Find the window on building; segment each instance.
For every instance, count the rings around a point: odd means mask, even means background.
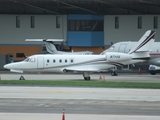
[[[20,16],[16,16],[16,28],[20,28]]]
[[[81,20],[81,31],[86,31],[86,27],[87,21],[83,20]]]
[[[74,22],[76,22],[76,26],[75,24],[76,28],[76,31],[80,31],[80,27],[81,29],[80,24],[80,22],[82,21],[78,20]]]
[[[76,24],[75,26],[76,22],[75,20],[71,20],[69,21],[68,22],[68,30],[71,31],[75,31],[76,29]]]
[[[31,16],[31,28],[35,28],[35,16]]]
[[[103,22],[98,20],[96,20],[92,22],[92,27],[91,31],[103,31]]]
[[[138,18],[138,29],[142,29],[142,17],[140,15]]]
[[[21,58],[25,58],[25,54],[23,53],[16,53],[16,57]]]
[[[119,17],[115,17],[115,29],[119,29]]]
[[[84,21],[86,22],[85,26],[86,25],[85,27],[86,31],[91,31],[92,30],[93,22],[92,20]]]
[[[69,20],[68,23],[68,31],[103,31],[104,30],[103,25],[103,20]]]
[[[56,28],[60,28],[60,16],[56,16]]]
[[[156,29],[158,28],[158,17],[156,16],[154,16],[153,21],[153,28]]]

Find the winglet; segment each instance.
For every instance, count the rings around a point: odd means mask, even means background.
[[[129,53],[130,54],[137,52],[145,52],[150,50],[151,46],[154,41],[154,37],[156,33],[157,32],[149,30],[147,31],[146,32],[141,38],[138,42],[136,46],[134,48],[133,47]]]

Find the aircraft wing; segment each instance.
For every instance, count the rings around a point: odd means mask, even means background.
[[[76,67],[70,67],[65,69],[65,71],[71,71],[84,72],[84,71],[87,72],[97,72],[106,71],[108,69],[98,69],[98,67],[89,67],[89,68],[82,66],[78,66],[80,67],[74,66]]]

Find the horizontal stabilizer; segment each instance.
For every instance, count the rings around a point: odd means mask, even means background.
[[[33,41],[37,42],[42,41],[46,41],[59,42],[64,42],[64,39],[25,39],[25,41]]]

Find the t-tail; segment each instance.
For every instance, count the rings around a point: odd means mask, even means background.
[[[150,58],[150,56],[149,52],[153,42],[155,41],[154,37],[156,33],[155,31],[149,30],[147,31],[146,32],[141,38],[138,42],[136,46],[132,48],[128,54],[132,55],[132,59],[141,59],[146,60]]]
[[[47,52],[49,52],[51,54],[55,54],[60,52],[58,51],[57,50],[53,42],[64,42],[64,39],[27,39],[24,41],[29,41],[29,42],[33,41],[40,42],[38,41],[43,41],[45,44]]]
[[[52,53],[50,54],[57,53],[57,50],[55,46],[52,42],[53,41],[49,41],[43,40],[45,44],[47,52]]]

